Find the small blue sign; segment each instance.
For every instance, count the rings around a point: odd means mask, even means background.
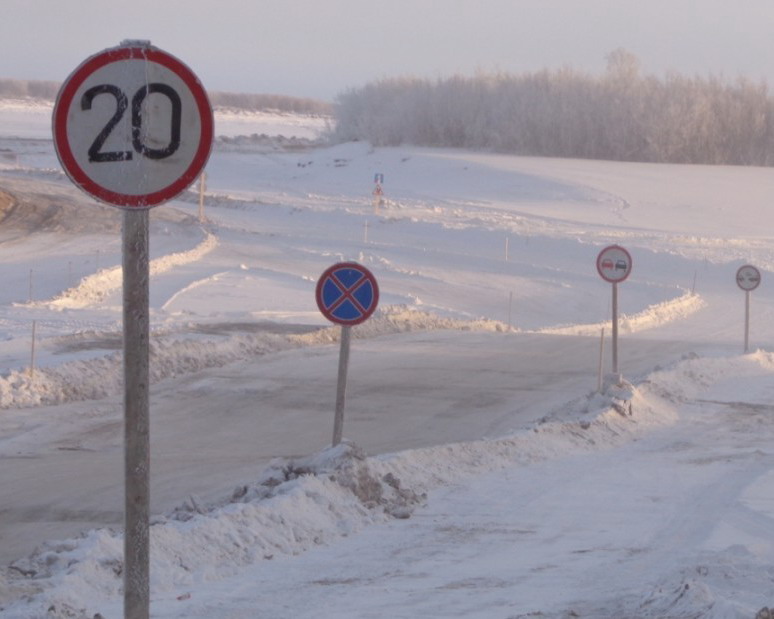
[[[352,262],[336,263],[327,269],[319,278],[316,289],[316,299],[318,307],[323,315],[331,321],[343,325],[354,325],[362,323],[372,315],[378,305],[379,291],[378,285],[372,273],[360,264]]]

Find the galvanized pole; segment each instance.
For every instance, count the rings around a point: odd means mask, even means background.
[[[149,260],[148,251],[149,211],[144,209],[123,211],[123,284],[125,453],[125,501],[124,580],[124,619],[149,619],[149,462]]]
[[[744,345],[744,352],[747,353],[749,352],[749,333],[750,311],[750,291],[745,291],[745,322]]]
[[[598,365],[598,381],[597,390],[600,394],[603,390],[603,369],[604,347],[604,342],[605,328],[602,326],[600,336],[599,354]]]
[[[339,359],[337,389],[336,403],[334,425],[333,440],[332,444],[334,447],[340,443],[342,439],[347,376],[349,359],[351,332],[351,326],[342,325],[341,330],[340,355]]]
[[[613,282],[612,285],[612,370],[613,374],[617,375],[619,371],[618,368],[618,297],[617,282]]]

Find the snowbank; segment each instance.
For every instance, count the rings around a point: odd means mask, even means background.
[[[187,598],[193,589],[237,574],[242,566],[284,555],[295,555],[392,518],[407,518],[427,500],[427,493],[438,486],[460,483],[485,472],[586,451],[603,449],[630,440],[651,428],[675,422],[675,414],[668,402],[627,383],[611,387],[605,394],[594,394],[573,404],[577,419],[570,421],[546,419],[514,435],[498,439],[447,445],[370,458],[356,446],[346,442],[306,458],[274,461],[253,484],[237,487],[231,497],[215,505],[200,505],[195,497],[166,516],[156,518],[151,527],[151,567],[153,596]],[[7,619],[68,618],[92,619],[100,608],[116,604],[122,590],[122,533],[101,528],[76,539],[45,543],[31,556],[13,564],[7,587],[14,591],[33,591],[27,599],[17,601],[3,609]]]
[[[370,457],[348,442],[307,457],[275,460],[251,483],[237,487],[229,497],[206,506],[194,497],[168,514],[154,519],[151,528],[151,581],[154,603],[206,596],[207,587],[238,575],[248,565],[290,557],[392,519],[409,518],[445,486],[474,485],[479,475],[514,467],[523,467],[582,454],[599,454],[660,433],[673,450],[679,446],[669,434],[682,422],[688,422],[681,404],[730,384],[754,380],[774,374],[774,354],[760,352],[731,358],[699,358],[691,354],[671,368],[657,370],[636,386],[624,382],[577,400],[509,436]],[[16,563],[0,579],[0,591],[7,602],[0,609],[7,619],[89,619],[119,615],[121,602],[122,538],[119,532],[101,528],[74,539],[44,543],[34,554]],[[604,617],[702,617],[712,619],[749,616],[750,596],[762,600],[760,593],[770,589],[772,570],[762,569],[749,550],[733,545],[711,554],[705,543],[705,563],[686,564],[684,556],[661,567],[656,584],[647,575],[639,594],[610,592],[610,599],[593,599],[589,606],[579,606],[577,616]],[[748,503],[754,499],[752,486],[744,492]]]
[[[150,373],[152,383],[208,368],[219,367],[260,355],[305,346],[325,345],[338,341],[341,327],[328,327],[304,334],[234,333],[217,338],[206,339],[195,337],[184,331],[159,332],[152,334],[150,346]],[[122,386],[123,353],[116,352],[98,358],[70,361],[55,367],[38,368],[32,377],[27,370],[15,370],[0,378],[0,408],[21,408],[103,398],[120,393]],[[445,318],[400,306],[388,306],[379,309],[369,321],[352,329],[354,338],[366,338],[406,332],[442,329],[504,331],[502,323],[487,320],[465,321]],[[91,301],[99,294],[99,288],[88,284],[77,287],[83,292],[76,298]],[[160,267],[165,267],[174,259],[184,260],[185,254],[161,258]],[[93,276],[99,279],[102,273]],[[208,245],[206,240],[200,247]],[[93,333],[84,335],[101,336]]]
[[[53,299],[46,301],[37,301],[30,305],[45,305],[55,309],[76,308],[83,308],[100,302],[109,294],[122,286],[122,266],[107,269],[103,269],[92,275],[85,277],[74,287],[64,291]],[[174,253],[151,260],[149,264],[149,272],[151,276],[158,275],[179,266],[192,263],[197,261],[217,247],[218,243],[217,237],[207,232],[201,243],[189,251]]]
[[[630,334],[686,318],[704,307],[706,303],[701,296],[687,292],[677,298],[652,305],[633,315],[619,315],[619,329],[621,333]],[[565,335],[597,335],[603,327],[609,327],[609,321],[604,323],[571,325],[546,328],[537,330],[538,333]]]

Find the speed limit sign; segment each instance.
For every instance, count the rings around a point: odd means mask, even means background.
[[[206,92],[192,71],[178,59],[144,41],[128,41],[88,58],[64,81],[55,104],[52,122],[54,145],[63,168],[73,183],[98,200],[123,208],[123,257],[122,264],[124,315],[124,456],[125,462],[124,617],[148,619],[150,598],[149,579],[150,448],[149,431],[149,322],[149,208],[171,199],[188,187],[203,170],[211,150],[213,134],[213,114]]]
[[[206,92],[194,73],[175,57],[142,41],[131,41],[99,53],[85,60],[63,83],[57,98],[53,114],[54,145],[61,164],[72,181],[86,192],[103,202],[128,209],[152,207],[177,196],[197,178],[209,157],[213,136],[213,114]]]

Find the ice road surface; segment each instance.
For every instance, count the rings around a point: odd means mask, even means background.
[[[751,618],[774,602],[774,301],[772,294],[774,173],[770,169],[655,165],[531,158],[420,148],[372,148],[363,142],[326,147],[313,142],[326,128],[326,119],[217,112],[217,145],[208,164],[203,222],[196,187],[151,213],[152,440],[151,615],[160,618],[602,618]],[[80,194],[59,170],[50,139],[50,108],[25,102],[1,102],[0,115],[0,618],[121,618],[123,474],[120,216]],[[373,271],[381,287],[380,310],[353,334],[343,445],[330,448],[339,332],[321,317],[313,300],[316,279],[339,260],[357,260]],[[621,285],[620,383],[608,380],[597,390],[601,331],[605,329],[603,369],[610,372],[610,287],[595,271],[596,254],[613,242],[632,253],[633,275]],[[751,294],[750,353],[743,352],[744,296],[733,276],[745,262],[760,267],[763,284]],[[374,174],[384,174],[385,205],[373,207]]]

